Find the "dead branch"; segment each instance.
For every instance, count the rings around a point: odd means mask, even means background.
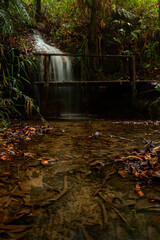
[[[107,197],[105,199],[101,192],[98,193],[98,194],[105,202],[111,206],[111,207],[116,213],[120,218],[127,226],[132,232],[133,230],[130,226],[126,220],[122,215],[113,205],[110,198],[109,200]]]
[[[98,202],[101,208],[103,216],[103,228],[105,228],[108,224],[108,217],[106,209],[102,201],[99,199]]]
[[[80,229],[81,228],[85,238],[85,240],[91,240],[91,239],[86,230],[83,224],[79,224]]]
[[[34,204],[39,207],[42,207],[47,205],[54,201],[56,201],[62,197],[68,190],[67,177],[68,176],[64,176],[64,185],[63,189],[58,195],[53,197],[46,200],[41,200],[41,204],[39,201],[37,204]]]

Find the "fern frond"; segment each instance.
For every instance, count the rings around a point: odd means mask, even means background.
[[[17,19],[14,19],[15,13],[18,13],[20,19],[29,24],[31,24],[31,20],[28,14],[22,1],[23,0],[0,0],[0,29],[3,34],[3,36],[6,36],[6,34],[11,34],[15,31],[13,26]]]
[[[132,13],[123,8],[117,8],[115,9],[114,10],[114,14],[115,14],[120,18],[124,18],[128,20],[135,20],[137,17]]]
[[[2,31],[4,36],[5,35],[8,33],[8,34],[12,34],[15,30],[14,29],[13,24],[9,15],[8,12],[7,12],[2,9],[0,9],[0,28]]]
[[[31,20],[29,15],[26,10],[21,0],[10,0],[10,2],[15,8],[19,14],[19,15],[21,18],[23,20],[29,24],[31,24]]]

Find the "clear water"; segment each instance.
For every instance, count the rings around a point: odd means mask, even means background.
[[[37,156],[35,160],[36,166],[30,163],[27,165],[31,165],[25,172],[26,180],[22,180],[24,189],[30,186],[31,190],[28,194],[31,196],[26,204],[32,204],[37,206],[38,209],[35,215],[32,231],[23,239],[28,240],[33,239],[82,240],[86,239],[93,240],[159,240],[160,234],[160,207],[158,202],[150,202],[150,197],[159,195],[160,188],[158,179],[152,182],[148,181],[143,183],[143,179],[136,179],[131,176],[127,178],[123,178],[118,174],[118,170],[124,166],[114,161],[116,156],[128,156],[133,148],[144,149],[146,144],[144,140],[160,143],[160,133],[159,126],[146,122],[115,122],[99,120],[97,121],[88,120],[84,121],[65,121],[50,122],[56,128],[53,132],[42,137],[37,141],[33,141],[24,146],[25,151],[33,153]],[[50,203],[42,208],[38,208],[39,205],[47,199],[56,197],[62,190],[64,186],[64,178],[67,179],[67,192],[59,199]],[[141,189],[145,195],[141,198],[135,190],[135,187],[137,183],[141,185]],[[38,163],[42,160],[48,159],[49,163],[47,166]],[[100,194],[95,194],[98,190]]]

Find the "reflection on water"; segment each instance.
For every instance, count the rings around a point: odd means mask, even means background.
[[[148,180],[144,182],[130,177],[124,179],[118,173],[118,169],[124,167],[114,161],[116,156],[127,156],[133,148],[145,149],[146,141],[154,141],[158,145],[160,142],[160,133],[159,126],[155,126],[151,124],[120,122],[122,123],[115,123],[107,121],[88,121],[71,121],[51,122],[55,129],[51,134],[46,135],[39,140],[25,146],[25,150],[33,153],[37,155],[37,160],[46,159],[50,160],[48,165],[32,168],[28,171],[29,181],[25,183],[32,185],[31,191],[32,195],[31,203],[38,201],[42,203],[47,196],[54,197],[60,195],[66,183],[67,189],[64,195],[42,207],[34,218],[34,224],[32,232],[24,239],[63,239],[67,240],[71,239],[76,240],[88,239],[103,240],[159,240],[160,234],[160,208],[158,203],[149,202],[149,197],[160,194],[159,180],[152,181]],[[135,190],[136,183],[139,183],[144,194],[144,197],[140,197]]]

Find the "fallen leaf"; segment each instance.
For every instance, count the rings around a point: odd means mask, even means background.
[[[48,160],[42,160],[41,163],[43,165],[48,165],[49,161],[48,163]]]
[[[132,159],[132,161],[135,160],[140,159],[138,160],[143,161],[143,159],[141,157],[137,156],[128,156],[127,158],[126,156],[124,160],[128,159]]]
[[[151,197],[150,196],[150,201],[160,201],[160,195],[156,195]]]
[[[24,231],[32,226],[33,225],[8,225],[0,224],[0,229],[7,230],[14,232],[19,232]]]
[[[140,177],[141,175],[141,173],[140,173],[132,166],[131,165],[132,173],[133,174],[137,177]]]
[[[82,161],[86,162],[88,161],[84,158],[82,158]]]
[[[14,199],[16,198],[12,198],[11,197],[12,201],[18,202],[20,200]]]
[[[98,160],[94,161],[89,164],[92,166],[94,166],[98,164],[99,165],[105,165],[103,163]]]
[[[19,239],[23,239],[23,238],[26,234],[30,232],[30,228],[29,230],[27,230],[20,232],[17,233],[13,232],[8,232],[8,235],[14,239],[18,240]]]
[[[119,170],[118,173],[124,178],[130,177],[129,176],[129,174],[124,170]]]
[[[85,175],[89,175],[93,172],[90,170],[84,173]]]
[[[141,198],[142,196],[143,198],[144,194],[141,190],[140,186],[137,184],[136,183],[136,188],[135,189]]]
[[[25,158],[26,156],[32,158],[34,158],[34,156],[30,153],[24,153]]]
[[[151,176],[155,177],[160,178],[160,166],[158,164],[153,170],[151,173]]]
[[[26,136],[25,140],[31,140],[31,138],[27,137]]]
[[[124,161],[124,157],[117,156],[115,159],[115,161],[120,161],[118,162]]]

